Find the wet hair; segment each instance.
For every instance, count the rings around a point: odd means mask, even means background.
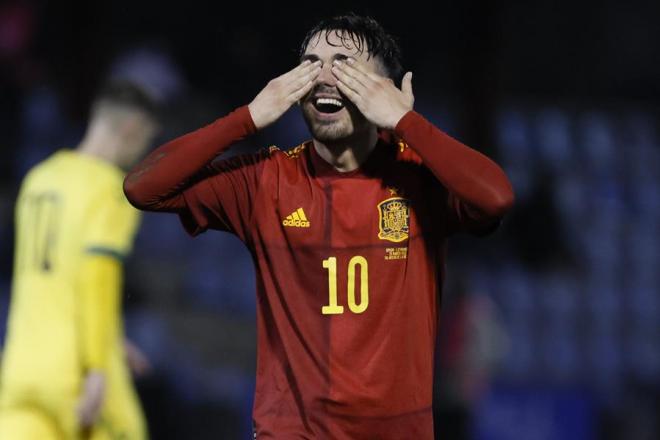
[[[120,109],[138,111],[142,112],[155,119],[158,119],[159,110],[156,102],[144,88],[131,81],[122,79],[112,79],[104,83],[98,91],[94,99],[92,106],[92,112],[96,112],[99,108],[108,106]]]
[[[368,16],[363,16],[352,13],[322,20],[308,31],[301,44],[299,55],[303,56],[310,42],[318,35],[319,39],[324,31],[327,44],[337,46],[329,41],[329,36],[333,34],[341,40],[344,47],[355,48],[361,53],[366,50],[369,57],[377,58],[385,69],[388,76],[397,84],[401,81],[403,73],[401,50],[395,38],[386,32],[382,26],[374,19]]]

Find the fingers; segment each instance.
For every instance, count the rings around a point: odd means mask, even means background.
[[[310,64],[303,65],[301,69],[302,74],[304,75],[321,68],[322,62],[319,60],[313,62],[309,62],[309,60],[305,61],[305,63],[309,63]]]
[[[402,84],[401,89],[404,94],[409,97],[413,97],[412,84],[412,72],[407,72],[404,76],[402,80]]]
[[[354,63],[349,64],[350,58],[345,62],[340,60],[336,60],[333,62],[332,73],[343,82],[351,87],[355,90],[361,87],[369,87],[373,81],[367,74],[357,69]]]
[[[337,87],[341,93],[345,95],[352,102],[359,108],[362,102],[362,98],[360,94],[355,91],[340,79],[338,79],[337,83]]]
[[[293,91],[289,96],[289,101],[293,103],[298,101],[308,93],[313,87],[315,83],[316,75],[310,79],[304,84],[300,87]]]
[[[286,92],[290,102],[292,103],[297,101],[308,93],[314,85],[316,79],[321,72],[320,63],[318,65],[314,66],[312,70],[298,78],[288,87]]]
[[[365,83],[364,84],[348,73],[346,67],[341,65],[335,65],[332,69],[332,73],[336,78],[338,82],[351,89],[355,93],[360,94],[364,94],[366,89]]]
[[[307,60],[305,60],[296,67],[274,79],[273,82],[280,84],[281,89],[287,94],[291,92],[291,90],[302,86],[307,82],[309,75],[318,74],[317,71],[320,72],[320,61],[314,62]]]
[[[305,60],[292,69],[288,72],[286,72],[283,76],[291,75],[295,75],[305,70],[305,69],[309,69],[313,64],[310,60]]]
[[[349,58],[340,63],[341,68],[348,74],[363,84],[368,88],[381,81],[386,81],[390,78],[385,77],[374,72],[367,71],[364,66],[352,58]]]
[[[348,66],[341,60],[334,60],[331,71],[337,80],[338,87],[341,90],[347,90],[346,95],[350,97],[350,93],[357,94],[364,90],[364,85],[349,73],[350,66]]]
[[[305,60],[293,69],[286,73],[281,76],[282,79],[295,81],[297,79],[303,77],[311,72],[315,71],[316,69],[320,69],[321,63],[319,60],[312,62],[309,60]]]
[[[309,70],[305,70],[305,72],[302,78],[303,79],[305,84],[309,81],[312,80],[312,81],[316,79],[321,72],[321,63],[320,61],[313,64],[309,67]]]
[[[321,71],[321,63],[319,61],[304,66],[298,71],[295,70],[290,72],[292,76],[285,79],[286,95],[293,93],[302,88],[307,86],[310,81],[314,81]]]

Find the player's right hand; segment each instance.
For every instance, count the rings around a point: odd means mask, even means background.
[[[84,430],[89,429],[98,420],[105,397],[106,387],[106,381],[105,374],[99,371],[92,371],[86,375],[84,382],[82,396],[81,394],[77,408],[78,419],[80,427]]]
[[[281,117],[291,106],[302,98],[312,89],[316,79],[321,71],[321,61],[310,62],[310,60],[306,60],[295,68],[288,72],[270,81],[261,91],[248,106],[253,121],[257,129],[261,129],[271,124]]]

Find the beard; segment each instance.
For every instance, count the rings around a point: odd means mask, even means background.
[[[336,120],[330,121],[317,120],[315,116],[313,104],[309,101],[302,104],[302,111],[305,122],[313,138],[325,144],[330,144],[347,139],[366,128],[368,122],[364,116],[360,113],[354,105],[350,104],[346,105],[344,114]]]

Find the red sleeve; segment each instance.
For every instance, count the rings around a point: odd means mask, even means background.
[[[234,233],[243,241],[249,240],[249,226],[251,222],[258,184],[265,160],[269,157],[269,153],[265,150],[256,154],[238,156],[225,160],[215,162],[208,167],[209,175],[190,186],[183,191],[184,208],[177,210],[185,229],[192,235],[197,235],[208,229],[222,230]]]
[[[448,190],[448,207],[457,224],[456,229],[479,233],[489,232],[512,206],[514,198],[512,187],[503,170],[489,158],[454,139],[440,130],[415,111],[410,111],[400,120],[394,132],[420,156],[424,164]]]
[[[256,128],[252,120],[247,106],[243,106],[231,113],[202,128],[175,139],[157,148],[129,172],[124,181],[124,193],[133,206],[139,209],[151,211],[164,211],[177,212],[186,208],[183,192],[208,169],[209,164],[219,155],[234,143],[255,132]]]

